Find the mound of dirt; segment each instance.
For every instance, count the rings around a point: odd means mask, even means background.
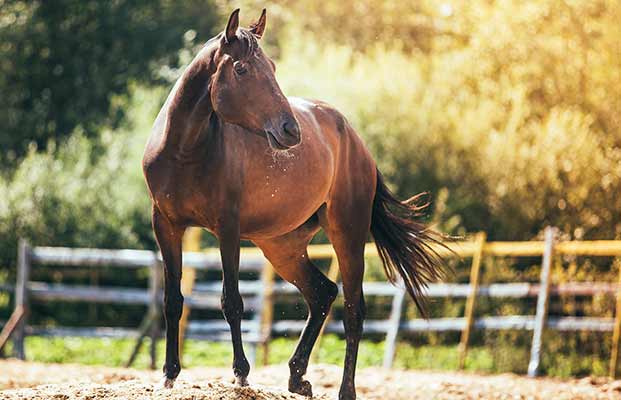
[[[221,381],[190,384],[186,382],[178,382],[173,389],[154,389],[154,385],[140,380],[130,380],[113,384],[67,384],[41,385],[34,388],[4,391],[0,394],[3,399],[62,400],[76,399],[93,400],[113,399],[134,400],[152,399],[171,400],[304,400],[307,398],[278,389],[254,385],[250,387],[238,387],[226,382]],[[317,396],[313,399],[328,400],[326,396]]]
[[[242,389],[233,385],[232,372],[229,368],[199,368],[183,369],[173,389],[155,389],[162,372],[65,364],[48,364],[24,362],[13,360],[0,360],[0,399],[68,400],[72,399],[89,400],[112,399],[237,400],[302,400],[306,398],[287,392],[288,366],[280,365],[253,369],[249,377],[250,386]],[[475,399],[506,400],[612,400],[621,399],[621,381],[613,381],[606,378],[591,378],[564,380],[545,378],[532,379],[511,374],[485,375],[451,372],[386,370],[381,368],[365,368],[357,371],[357,390],[359,400],[471,400]],[[313,386],[314,399],[323,400],[336,398],[343,370],[334,365],[312,365],[306,376]]]

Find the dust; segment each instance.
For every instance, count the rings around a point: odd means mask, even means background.
[[[292,149],[275,150],[270,147],[269,146],[268,151],[272,157],[273,162],[276,164],[283,161],[288,160],[295,158],[296,154],[294,150]]]
[[[146,399],[199,400],[305,400],[305,397],[295,395],[279,389],[265,388],[258,385],[250,387],[238,387],[230,383],[219,381],[194,383],[178,382],[173,389],[163,389],[155,390],[153,384],[138,380],[132,380],[111,384],[75,384],[69,383],[62,385],[43,385],[27,389],[0,392],[1,397],[8,400],[17,399],[47,400],[56,399],[60,400],[79,399],[97,400],[110,399],[138,400]],[[324,396],[313,397],[322,400],[328,398]]]

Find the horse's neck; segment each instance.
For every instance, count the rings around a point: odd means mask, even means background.
[[[194,61],[179,79],[167,100],[166,121],[164,129],[164,146],[181,157],[193,154],[205,144],[208,138],[212,118],[214,114],[209,93],[206,87],[212,73],[210,66],[203,62]]]

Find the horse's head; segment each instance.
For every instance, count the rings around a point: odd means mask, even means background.
[[[275,65],[263,52],[258,43],[264,32],[266,24],[266,12],[264,8],[260,18],[247,29],[239,27],[239,8],[231,14],[226,29],[220,36],[219,47],[214,53],[213,60],[216,69],[210,81],[210,95],[214,111],[223,120],[243,127],[253,132],[265,134],[269,144],[273,149],[280,150],[288,149],[300,143],[301,138],[299,125],[286,98],[282,92],[275,78]]]

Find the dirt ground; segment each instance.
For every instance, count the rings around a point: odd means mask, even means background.
[[[287,366],[272,366],[251,371],[249,388],[237,388],[232,383],[232,374],[229,369],[209,368],[198,368],[183,370],[173,390],[156,390],[155,386],[161,376],[158,372],[64,364],[63,365],[22,362],[14,360],[0,360],[0,399],[81,399],[88,400],[111,399],[237,400],[301,400],[305,397],[290,394],[286,390],[288,371]],[[547,378],[531,379],[510,374],[488,376],[460,373],[388,370],[377,368],[359,370],[357,376],[358,398],[367,400],[470,399],[559,399],[621,399],[621,381],[589,378],[565,381]],[[342,372],[340,368],[328,364],[310,367],[307,377],[313,385],[316,400],[335,399]]]

